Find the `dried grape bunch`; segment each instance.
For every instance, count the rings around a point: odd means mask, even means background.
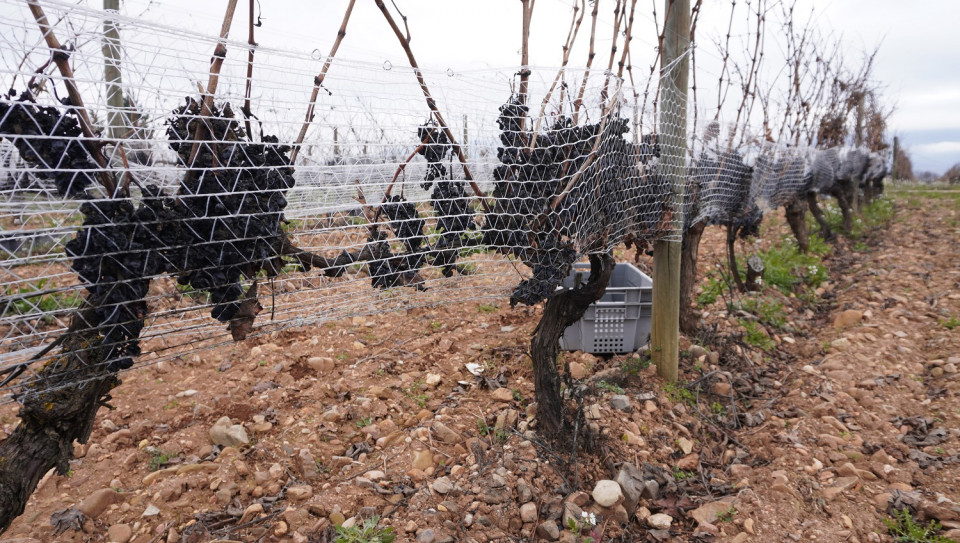
[[[15,91],[11,90],[5,99],[0,100],[0,136],[12,142],[23,159],[35,169],[36,176],[53,180],[58,194],[65,197],[83,197],[87,187],[94,182],[94,173],[97,169],[87,150],[82,143],[82,130],[72,110],[61,111],[55,107],[38,105],[30,91],[24,91],[14,100]]]
[[[159,188],[148,184],[138,207],[129,198],[87,201],[80,206],[85,219],[75,238],[66,243],[66,253],[73,258],[72,268],[87,285],[89,310],[82,314],[90,321],[83,324],[96,329],[102,338],[101,346],[108,349],[106,359],[112,361],[111,370],[126,369],[132,365],[132,358],[140,354],[138,339],[148,310],[145,300],[151,277],[176,270],[175,263],[171,258],[177,252],[176,248],[189,240],[181,226],[182,211],[174,200],[163,196]]]
[[[422,142],[417,152],[424,157],[428,165],[423,185],[424,190],[429,190],[430,184],[433,180],[446,177],[448,171],[442,162],[446,154],[452,147],[446,133],[432,121],[418,127],[418,139]]]
[[[185,104],[174,111],[166,123],[171,148],[178,153],[181,163],[187,170],[181,181],[178,196],[184,207],[184,228],[191,234],[191,242],[182,248],[178,263],[181,272],[177,282],[210,293],[213,305],[212,316],[221,321],[229,321],[238,311],[242,277],[253,278],[262,270],[269,276],[275,276],[283,266],[282,257],[284,209],[287,204],[284,192],[294,186],[293,169],[288,158],[289,146],[279,145],[276,136],[263,136],[262,143],[251,142],[228,104],[213,108],[209,116],[201,118],[201,103],[188,97]],[[197,133],[206,135],[194,144]]]
[[[442,163],[452,148],[444,130],[431,121],[418,127],[417,133],[421,143],[416,152],[427,160],[427,169],[421,187],[425,190],[432,189],[430,204],[436,215],[435,229],[438,237],[432,246],[422,247],[427,238],[423,234],[425,222],[418,212],[415,204],[400,196],[389,196],[381,207],[396,238],[404,244],[405,251],[397,256],[389,252],[389,248],[372,251],[385,254],[385,258],[369,262],[368,267],[374,287],[414,286],[423,290],[423,281],[417,273],[428,260],[446,277],[451,277],[455,270],[463,271],[455,265],[460,255],[460,249],[476,245],[478,241],[464,235],[476,228],[473,210],[469,203],[464,182],[447,178],[448,170]],[[371,236],[368,240],[368,247],[383,248],[383,238]]]
[[[571,118],[561,116],[545,131],[536,134],[524,127],[534,126],[527,117],[528,109],[514,96],[500,108],[498,123],[501,130],[498,157],[501,163],[494,171],[493,205],[486,217],[482,242],[498,251],[515,256],[533,270],[533,276],[521,282],[511,295],[511,303],[535,304],[552,295],[580,255],[608,250],[611,242],[625,239],[637,244],[654,238],[670,227],[670,195],[652,162],[660,153],[655,140],[645,137],[642,144],[633,144],[623,136],[629,132],[628,121],[611,111],[601,121],[576,126]]]

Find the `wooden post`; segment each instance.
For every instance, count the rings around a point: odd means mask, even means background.
[[[891,180],[894,182],[898,181],[898,156],[900,151],[900,147],[899,140],[898,136],[894,136],[893,141],[893,155],[891,167]]]
[[[674,194],[673,236],[678,239],[657,241],[654,245],[654,292],[651,339],[651,350],[661,378],[672,383],[678,379],[679,335],[679,314],[682,218],[686,171],[686,120],[688,75],[688,61],[685,55],[689,46],[689,35],[691,11],[689,0],[665,0],[667,14],[661,49],[661,90],[659,129],[661,141],[661,170],[670,181]]]
[[[119,11],[119,0],[103,0],[103,9],[107,14],[104,20],[104,34],[102,48],[104,59],[104,77],[106,85],[107,108],[107,121],[110,139],[115,140],[122,138],[126,130],[125,125],[124,105],[120,64],[120,41],[119,30],[116,20],[112,17]]]

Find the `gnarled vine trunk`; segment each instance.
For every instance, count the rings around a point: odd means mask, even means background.
[[[706,221],[701,221],[691,226],[684,234],[682,240],[680,280],[679,322],[680,330],[687,334],[695,333],[699,321],[699,317],[693,307],[693,292],[697,283],[697,267],[699,246],[701,238],[706,226]]]
[[[590,255],[590,274],[586,283],[553,295],[546,302],[541,319],[536,328],[531,343],[531,355],[533,362],[539,431],[542,436],[557,438],[565,434],[568,424],[565,418],[562,398],[560,392],[560,376],[557,366],[557,357],[559,353],[559,341],[567,327],[581,319],[589,305],[602,298],[609,281],[616,262],[610,254]]]
[[[796,199],[785,207],[785,213],[786,219],[797,241],[798,246],[800,253],[805,253],[809,251],[809,236],[806,223],[806,207],[801,199]]]
[[[83,328],[64,336],[60,353],[40,369],[36,378],[21,390],[23,405],[19,413],[20,423],[11,435],[0,444],[0,533],[4,532],[17,516],[23,513],[26,503],[43,476],[53,467],[60,476],[69,472],[69,462],[73,457],[73,442],[86,443],[92,431],[97,410],[110,400],[109,391],[121,383],[112,364],[105,362],[109,348],[100,346],[97,327],[75,323],[72,329]],[[90,311],[82,311],[75,316],[81,323],[90,322]]]

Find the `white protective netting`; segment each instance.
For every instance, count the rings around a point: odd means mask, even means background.
[[[762,215],[812,191],[827,192],[841,177],[864,179],[866,170],[883,164],[856,150],[813,151],[760,141],[733,146],[715,131],[669,150],[658,134],[687,117],[656,80],[632,87],[608,72],[569,69],[541,68],[530,70],[526,103],[519,98],[517,69],[421,70],[440,115],[431,112],[415,71],[405,66],[336,59],[323,82],[314,117],[292,163],[291,158],[323,57],[314,53],[257,46],[248,116],[243,112],[248,67],[246,42],[228,41],[211,110],[202,102],[218,37],[66,3],[42,3],[63,50],[55,60],[26,4],[0,0],[0,88],[11,89],[0,97],[0,357],[1,393],[31,394],[80,380],[61,374],[55,384],[41,383],[37,368],[58,355],[53,343],[62,337],[85,337],[69,348],[90,350],[110,371],[155,362],[253,335],[350,316],[485,298],[533,304],[552,293],[576,260],[627,242],[642,247],[654,240],[681,240],[682,224],[758,224]],[[105,83],[104,24],[109,21],[123,29],[117,46],[121,83]],[[67,82],[52,60],[68,61],[84,110],[68,99]],[[686,164],[660,161],[669,151],[687,157]],[[81,112],[90,118],[94,135],[82,135]],[[107,106],[119,89],[123,105]]]
[[[201,94],[219,38],[110,14],[122,30],[119,52],[123,108],[110,108],[107,99],[117,86],[105,83],[103,37],[106,12],[70,4],[43,2],[83,103],[83,111],[68,99],[67,85],[32,15],[23,3],[0,1],[0,78],[9,90],[0,101],[0,207],[2,266],[0,270],[0,379],[24,372],[2,388],[32,392],[42,361],[57,355],[50,347],[58,337],[90,335],[98,360],[113,369],[155,362],[250,335],[342,317],[494,297],[532,304],[553,292],[574,261],[587,254],[608,251],[626,239],[639,244],[657,239],[679,239],[674,187],[657,169],[654,105],[610,73],[567,69],[551,94],[557,68],[531,69],[526,106],[518,99],[516,70],[420,71],[442,116],[432,114],[412,68],[336,59],[325,79],[314,117],[294,164],[289,161],[323,57],[310,53],[257,47],[249,119],[242,113],[247,76],[247,43],[229,41],[211,111],[205,111]],[[81,112],[91,118],[93,137],[83,136]]]

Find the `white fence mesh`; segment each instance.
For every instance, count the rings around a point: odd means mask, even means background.
[[[648,96],[658,83],[635,89],[604,71],[565,70],[551,94],[558,69],[531,69],[526,105],[519,99],[516,70],[420,71],[444,120],[431,112],[413,69],[336,59],[324,82],[314,117],[294,164],[289,160],[323,59],[314,54],[257,47],[249,118],[242,110],[247,82],[247,43],[229,41],[212,110],[205,112],[201,96],[218,38],[111,14],[122,30],[119,51],[123,108],[108,108],[108,97],[117,87],[104,82],[103,12],[70,4],[43,2],[54,32],[67,50],[55,52],[72,66],[76,86],[97,134],[85,138],[62,77],[31,13],[23,3],[0,0],[0,81],[9,91],[0,98],[0,372],[0,379],[17,375],[0,392],[37,393],[35,366],[56,355],[51,344],[66,333],[93,332],[102,363],[117,368],[148,364],[250,335],[344,317],[477,299],[534,303],[551,294],[578,258],[622,244],[681,238],[681,210],[687,223],[750,221],[813,190],[825,191],[841,176],[863,178],[865,169],[839,173],[859,152],[829,150],[832,155],[768,143],[731,148],[714,136],[680,151],[689,156],[687,169],[661,172],[659,156],[666,151],[656,135],[681,106]],[[687,197],[682,207],[677,187],[684,187]]]

